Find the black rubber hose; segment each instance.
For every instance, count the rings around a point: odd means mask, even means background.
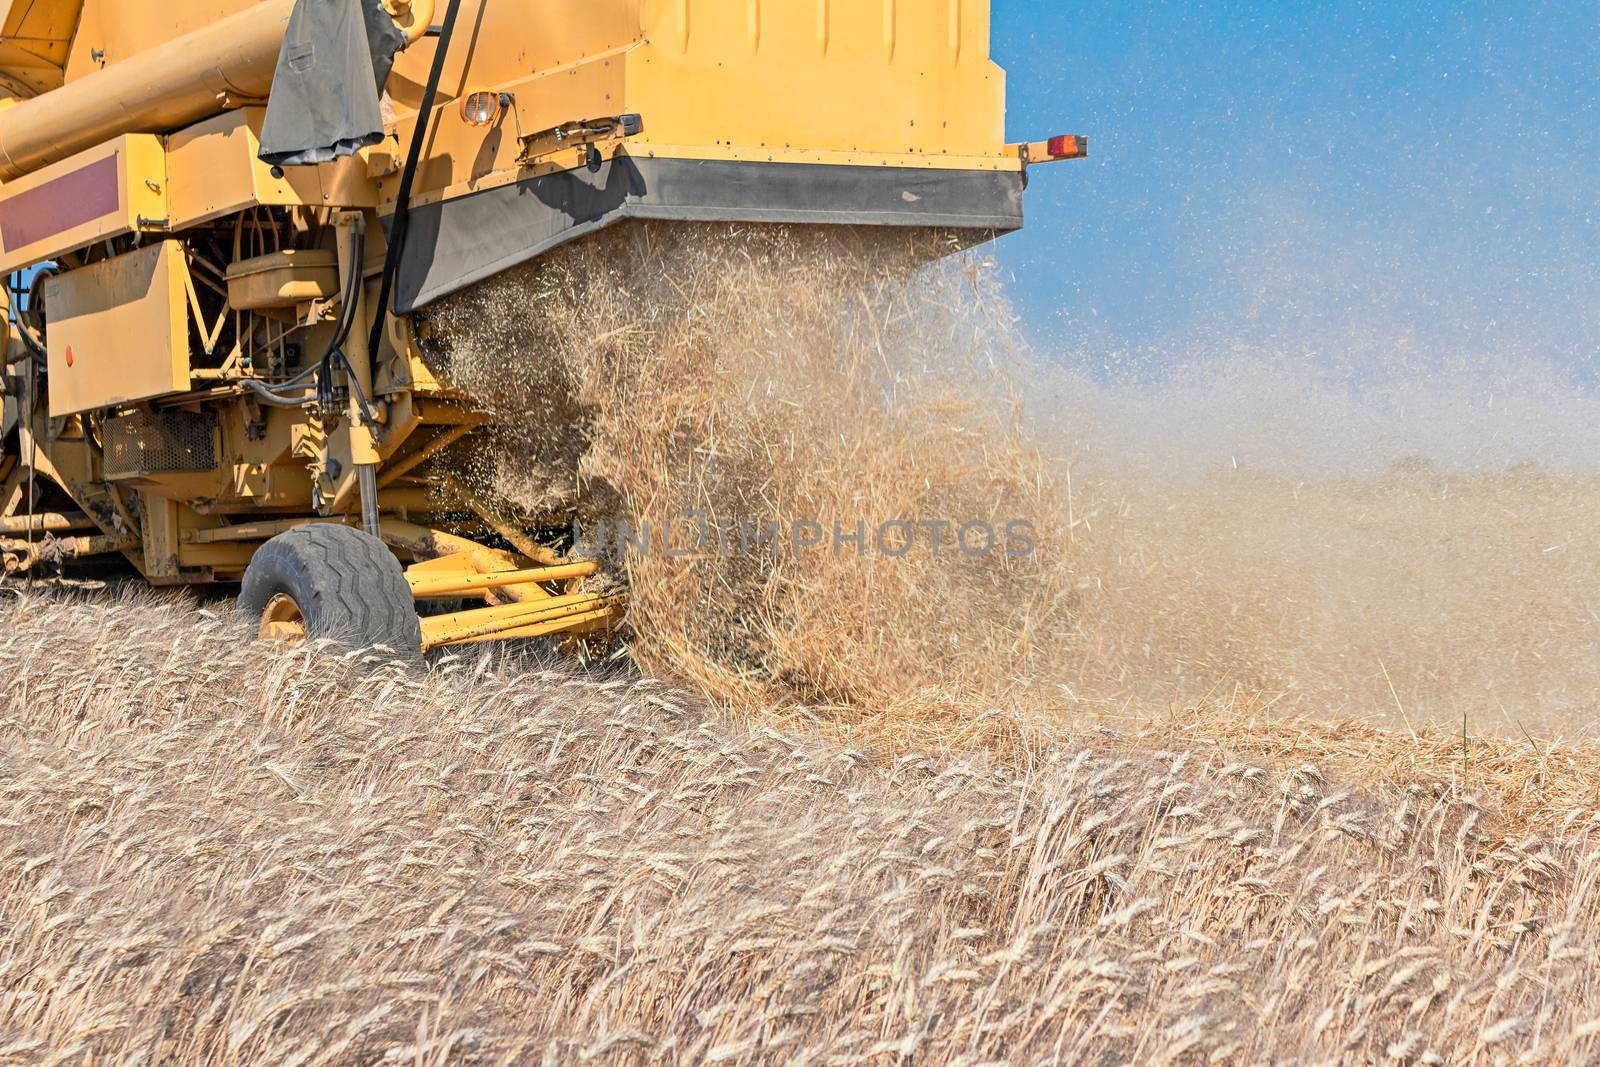
[[[449,0],[437,42],[435,55],[419,110],[416,125],[397,193],[395,210],[390,228],[382,277],[370,335],[369,350],[375,360],[379,351],[388,314],[394,279],[399,267],[408,230],[411,192],[424,145],[429,136],[431,122],[444,65],[459,12],[460,0]]]
[[[350,267],[341,295],[342,299],[341,314],[334,333],[324,358],[344,346],[354,325],[361,294],[360,289],[364,285],[363,268],[364,223],[359,217],[356,221]]]
[[[273,407],[290,408],[300,408],[306,406],[316,399],[315,392],[306,392],[299,396],[289,396],[269,388],[266,384],[254,379],[241,379],[239,384],[250,390],[259,401]]]
[[[28,325],[19,315],[15,323],[18,335],[32,358],[42,366],[47,363],[47,353],[43,343],[34,337]]]
[[[364,223],[358,218],[349,268],[342,286],[340,315],[334,333],[319,362],[324,367],[329,365],[334,354],[343,347],[355,322],[356,310],[359,303],[359,287],[364,284],[363,265]]]
[[[26,293],[22,289],[20,272],[16,273],[17,284],[7,286],[13,295],[12,307],[18,336],[38,366],[47,369],[47,353],[42,331],[36,336],[33,331],[35,327],[28,319],[37,317],[36,304],[39,299],[43,280],[59,272],[47,266],[36,273]],[[21,304],[24,295],[27,299],[26,305]]]
[[[370,426],[373,420],[369,403],[361,391],[343,348],[355,323],[356,311],[360,297],[360,287],[364,285],[362,253],[364,240],[364,224],[358,220],[348,272],[343,284],[340,316],[335,326],[335,331],[317,365],[318,371],[316,397],[323,406],[331,409],[333,394],[332,374],[335,358],[344,363],[363,421]]]

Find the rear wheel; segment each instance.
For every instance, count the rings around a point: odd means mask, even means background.
[[[355,528],[332,524],[308,524],[275,537],[256,552],[244,577],[238,603],[241,614],[256,621],[261,638],[285,641],[327,637],[359,647],[383,646],[405,655],[421,654],[421,632],[415,602],[398,560],[381,541]]]

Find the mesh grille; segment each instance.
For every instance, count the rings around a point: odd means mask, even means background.
[[[216,415],[210,412],[197,413],[169,411],[165,412],[143,412],[107,419],[103,426],[105,449],[105,474],[109,479],[147,474],[212,471],[216,466]]]

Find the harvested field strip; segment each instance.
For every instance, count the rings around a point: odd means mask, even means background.
[[[142,597],[111,604],[35,596],[0,605],[0,657],[9,678],[0,808],[0,1054],[6,1061],[215,1063],[470,1062],[1229,1062],[1586,1063],[1600,1056],[1595,819],[1592,803],[1535,837],[1436,778],[1392,789],[1296,760],[1238,759],[1175,726],[947,758],[872,756],[821,738],[726,725],[682,693],[646,680],[590,678],[495,658],[451,660],[428,675],[312,649],[279,657],[251,645],[233,623]],[[1417,748],[1409,736],[1364,732],[1354,743],[1376,757]],[[1524,774],[1510,751],[1482,774]]]

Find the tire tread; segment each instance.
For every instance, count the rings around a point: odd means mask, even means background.
[[[300,604],[311,636],[333,638],[362,647],[382,645],[402,654],[420,654],[421,641],[420,624],[413,597],[398,560],[380,540],[352,527],[336,524],[307,524],[270,539],[253,557],[241,587],[240,612],[258,617],[274,594],[288,593]]]

